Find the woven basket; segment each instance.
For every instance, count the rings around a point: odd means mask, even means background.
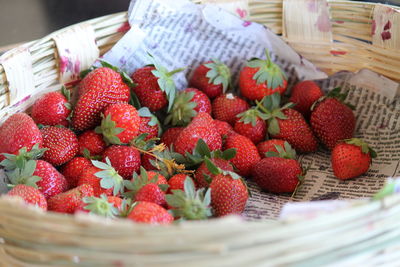
[[[0,238],[0,263],[4,266],[171,266],[267,266],[271,265],[310,266],[329,264],[344,266],[376,266],[400,261],[400,226],[400,196],[390,196],[381,201],[363,201],[359,204],[308,220],[284,221],[263,221],[249,222],[233,217],[161,227],[134,224],[125,220],[107,221],[86,216],[68,216],[43,212],[34,207],[27,209],[16,199],[0,198]],[[344,70],[356,71],[367,67],[396,81],[400,81],[400,14],[398,8],[384,5],[342,1],[306,0],[248,0],[249,20],[264,24],[280,35],[300,54],[328,73]],[[0,119],[28,107],[39,93],[48,90],[58,88],[60,83],[73,79],[74,73],[61,74],[59,62],[65,52],[65,40],[72,40],[78,44],[69,49],[88,67],[97,56],[104,54],[123,36],[127,20],[127,13],[119,13],[88,21],[59,31],[37,41],[28,43],[9,52],[0,58]],[[330,13],[330,21],[318,22],[318,15],[312,9]]]

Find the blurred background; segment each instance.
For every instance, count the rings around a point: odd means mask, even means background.
[[[34,40],[40,38],[54,31],[75,23],[104,15],[128,10],[130,0],[0,0],[0,52],[6,50],[9,45]],[[378,2],[396,5],[400,5],[400,0],[375,0],[370,2]]]

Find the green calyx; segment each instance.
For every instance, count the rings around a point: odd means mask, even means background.
[[[39,144],[35,144],[29,152],[26,147],[24,147],[19,150],[17,155],[6,153],[2,153],[2,154],[5,158],[4,160],[0,162],[0,165],[7,171],[11,171],[17,168],[22,169],[24,169],[25,165],[27,161],[32,160],[38,159],[43,156],[44,152],[48,149],[46,148],[39,148]]]
[[[223,93],[225,93],[231,83],[231,73],[229,68],[223,63],[217,59],[213,59],[212,62],[203,65],[210,69],[207,73],[205,77],[209,78],[209,83],[211,84],[218,85],[222,84],[223,88]]]
[[[155,167],[161,175],[163,175],[167,180],[176,174],[186,171],[185,170],[185,165],[181,164],[185,162],[185,157],[182,155],[176,152],[174,152],[172,148],[165,148],[164,150],[160,151],[155,151],[153,152],[155,159],[151,159],[150,161],[151,165]]]
[[[279,134],[280,130],[278,120],[283,120],[287,119],[287,118],[282,111],[289,108],[293,108],[294,104],[290,102],[281,107],[280,108],[281,96],[278,92],[274,93],[274,94],[266,96],[260,101],[256,101],[257,109],[263,113],[263,118],[268,121],[268,131],[271,135],[275,135]]]
[[[206,219],[212,215],[210,206],[211,202],[211,189],[206,190],[203,188],[196,191],[193,180],[189,177],[186,177],[184,184],[184,191],[180,190],[172,190],[173,194],[166,194],[166,200],[169,206],[173,207],[171,211],[174,217],[179,217],[183,219],[190,220],[201,220]]]
[[[280,67],[271,60],[270,55],[268,50],[266,48],[266,60],[255,58],[250,60],[246,65],[252,68],[259,68],[259,70],[254,74],[253,79],[259,84],[265,83],[268,88],[275,89],[283,85],[285,79],[287,79],[286,74],[282,71]]]
[[[278,152],[273,151],[269,151],[265,153],[266,157],[279,157],[287,159],[295,159],[296,157],[296,152],[286,140],[284,143],[284,147],[283,147],[279,145],[274,145],[276,149]]]
[[[153,126],[152,127],[157,125],[158,129],[158,136],[160,136],[162,132],[161,124],[160,123],[157,117],[152,113],[151,112],[147,107],[143,107],[139,109],[138,108],[138,113],[140,117],[143,117],[150,118],[150,120],[148,123],[149,126]]]
[[[237,115],[238,118],[240,118],[239,121],[244,123],[245,124],[251,124],[253,127],[256,126],[257,120],[257,118],[260,118],[262,120],[267,120],[268,118],[267,114],[265,114],[261,112],[256,108],[252,108],[250,109]]]
[[[317,101],[315,101],[311,107],[311,111],[313,111],[317,105],[324,101],[325,99],[329,98],[333,98],[337,99],[337,100],[350,108],[350,109],[355,110],[355,106],[344,102],[347,97],[349,92],[348,90],[342,93],[341,92],[341,88],[339,87],[337,87],[332,90],[325,96],[320,97]]]
[[[102,170],[96,173],[95,172],[95,176],[101,179],[100,184],[101,188],[108,189],[113,188],[113,195],[116,196],[120,193],[123,194],[124,192],[124,180],[112,166],[110,161],[108,157],[106,159],[106,163],[99,161],[93,160],[91,161],[94,166]]]
[[[204,160],[205,163],[208,170],[214,175],[222,174],[225,175],[229,176],[233,179],[241,179],[241,176],[234,172],[230,171],[223,170],[218,167],[207,157]]]
[[[105,194],[101,194],[99,198],[95,197],[85,197],[84,196],[83,201],[86,205],[85,205],[84,209],[89,211],[90,214],[94,214],[105,217],[110,218],[115,218],[118,214],[119,216],[119,212],[118,210],[112,203],[108,202],[107,196]]]
[[[193,109],[197,106],[197,103],[191,101],[196,93],[192,92],[186,92],[184,91],[179,93],[174,102],[172,108],[166,118],[164,124],[170,124],[174,126],[187,126],[191,122],[192,118],[196,116],[197,112]]]
[[[64,86],[62,86],[61,92],[63,96],[68,100],[66,101],[68,102],[64,103],[64,105],[67,109],[72,110],[72,104],[70,103],[71,99],[71,94],[70,90],[69,90]]]
[[[156,144],[159,139],[160,138],[153,138],[146,140],[146,138],[148,135],[148,133],[143,133],[136,137],[131,141],[129,145],[139,149],[143,151],[148,151],[152,149]]]
[[[102,118],[101,125],[95,128],[95,132],[99,134],[102,134],[105,141],[108,145],[111,144],[122,144],[120,140],[117,135],[121,133],[125,130],[124,128],[116,127],[116,122],[114,122],[111,118],[111,114],[108,114],[105,118],[103,114],[102,113]]]
[[[36,183],[42,179],[41,177],[32,175],[34,172],[37,164],[35,160],[27,160],[21,168],[16,168],[12,170],[8,171],[6,171],[6,175],[11,183],[12,185],[23,184],[34,187],[34,188],[38,188],[37,184]]]
[[[351,139],[347,139],[343,140],[345,143],[355,145],[361,148],[361,151],[366,154],[369,153],[372,158],[376,158],[377,157],[377,153],[365,142],[361,139],[357,138],[353,138]]]
[[[126,180],[123,181],[124,185],[127,190],[124,194],[125,197],[128,197],[134,199],[134,198],[139,190],[146,185],[152,183],[157,183],[158,179],[158,175],[156,175],[151,179],[149,181],[147,171],[142,167],[140,167],[140,176],[136,173],[133,174],[133,178],[132,181]],[[164,191],[165,188],[160,188]]]
[[[167,98],[169,102],[168,109],[168,111],[170,111],[174,102],[174,100],[176,96],[177,91],[174,80],[173,79],[173,75],[184,70],[184,68],[180,68],[172,71],[168,71],[164,66],[160,65],[158,61],[150,54],[148,52],[149,58],[148,56],[149,60],[156,69],[152,70],[152,74],[156,77],[158,78],[158,84],[160,88],[160,90],[166,93]]]

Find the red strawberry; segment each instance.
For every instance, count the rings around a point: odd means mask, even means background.
[[[206,94],[199,90],[194,88],[188,88],[180,92],[176,98],[171,110],[165,120],[165,124],[180,125],[185,126],[190,123],[193,117],[195,117],[199,112],[203,112],[211,114],[211,103],[209,99]]]
[[[78,135],[79,153],[80,155],[84,155],[88,152],[90,154],[85,156],[92,156],[101,155],[105,148],[106,148],[106,144],[101,134],[96,133],[94,130],[88,130],[84,132],[79,136]],[[85,154],[86,149],[87,151]]]
[[[300,112],[304,117],[308,119],[311,113],[311,107],[313,104],[315,102],[324,95],[320,88],[315,82],[307,80],[308,81],[302,81],[298,83],[293,87],[289,101],[295,104],[294,109]]]
[[[22,198],[26,204],[38,206],[40,208],[44,210],[47,210],[47,202],[45,196],[36,188],[22,184],[19,184],[15,186],[9,191],[8,191],[7,195],[12,196],[16,196]]]
[[[268,122],[268,131],[272,138],[278,139],[282,139],[290,143],[294,148],[297,151],[305,153],[317,151],[318,146],[318,142],[311,129],[302,115],[298,111],[291,109],[292,103],[289,103],[280,108],[280,95],[276,93],[267,97],[257,106],[269,117]]]
[[[250,174],[251,170],[255,164],[261,160],[260,156],[256,147],[252,141],[246,137],[238,134],[229,135],[226,140],[224,147],[224,149],[236,148],[237,150],[236,154],[234,158],[230,160],[233,165],[238,169],[238,173],[243,176],[247,176]]]
[[[328,149],[332,150],[338,141],[352,138],[354,133],[356,120],[352,110],[350,107],[342,103],[348,94],[340,94],[340,88],[337,88],[328,94],[327,98],[316,104],[312,111],[310,120],[311,126],[315,134]]]
[[[371,158],[376,158],[376,152],[371,149],[368,144],[357,138],[348,139],[343,142],[337,143],[332,152],[331,156],[331,160],[333,171],[336,177],[342,180],[353,178],[361,175],[367,172],[369,168],[371,163]]]
[[[172,143],[173,144],[177,137],[184,128],[185,127],[173,127],[166,130],[161,137],[161,143],[163,143],[168,147],[170,147]]]
[[[82,157],[75,157],[64,165],[62,166],[61,171],[61,172],[64,176],[68,182],[69,188],[73,188],[76,187],[80,176],[84,170],[92,166],[92,164],[90,160],[86,158]]]
[[[257,148],[261,157],[261,158],[265,158],[266,156],[265,154],[268,152],[278,152],[276,149],[275,145],[277,145],[283,147],[284,147],[285,140],[275,139],[271,139],[262,142],[257,145]]]
[[[148,134],[145,139],[146,140],[159,137],[161,130],[160,123],[158,119],[155,115],[151,113],[147,107],[142,107],[142,108],[138,110],[138,111],[140,118],[140,122],[139,131],[138,135],[144,134]]]
[[[225,121],[232,125],[236,122],[237,118],[236,116],[241,113],[249,109],[249,104],[244,100],[230,93],[221,95],[214,99],[212,103],[212,113],[214,118],[218,120]]]
[[[166,207],[165,193],[163,192],[157,184],[153,183],[149,183],[140,188],[137,192],[135,196],[135,201],[143,201],[152,202],[164,207]]]
[[[37,183],[38,188],[44,195],[47,199],[55,195],[62,193],[68,189],[68,183],[64,176],[60,173],[49,163],[45,161],[41,160],[36,160],[36,167],[33,173],[33,176],[37,176],[41,178]]]
[[[214,120],[214,125],[218,133],[220,134],[222,138],[224,138],[230,134],[234,131],[231,125],[228,123],[224,121],[216,120]]]
[[[230,84],[231,77],[230,70],[227,66],[220,61],[216,59],[206,62],[198,66],[193,73],[189,83],[191,87],[197,88],[205,93],[208,97],[212,99],[222,94],[226,91]]]
[[[93,196],[94,192],[92,186],[84,184],[63,193],[54,196],[48,199],[48,209],[55,212],[65,213],[69,213],[71,214],[75,212],[75,210],[81,206],[83,202],[83,198]]]
[[[257,59],[253,59],[248,62],[247,66],[242,69],[239,76],[239,86],[241,94],[245,97],[251,100],[261,100],[265,96],[273,94],[276,92],[282,94],[285,92],[287,85],[286,76],[279,66],[272,62],[268,51],[266,51],[266,60]]]
[[[79,147],[77,138],[74,132],[67,128],[61,127],[50,126],[40,129],[43,139],[43,147],[47,149],[43,155],[43,159],[56,166],[62,165],[72,159],[78,152]]]
[[[148,171],[147,174],[149,181],[156,177],[157,176],[158,178],[155,183],[158,185],[162,185],[163,184],[168,185],[168,183],[165,177],[159,173],[157,172],[152,171]]]
[[[63,86],[63,92],[51,92],[46,94],[41,97],[33,104],[31,112],[32,119],[38,124],[53,126],[57,125],[64,124],[71,112],[72,107],[69,102],[70,98],[70,94],[68,90]]]
[[[168,191],[170,193],[172,193],[172,190],[180,190],[184,191],[184,183],[187,177],[188,177],[187,174],[181,173],[179,174],[177,174],[171,177],[168,181],[169,186]]]
[[[148,171],[153,170],[157,170],[157,168],[151,164],[150,160],[156,160],[156,158],[150,154],[144,153],[141,157],[141,166],[145,168]]]
[[[245,136],[251,140],[254,144],[258,144],[260,142],[265,139],[266,134],[267,130],[267,125],[265,121],[267,118],[264,114],[255,109],[252,108],[236,116],[239,117],[238,118],[234,126],[234,130],[241,135]]]
[[[137,96],[139,100],[142,105],[148,107],[152,112],[157,111],[165,107],[169,102],[168,110],[170,110],[174,101],[176,93],[176,88],[174,84],[173,75],[178,72],[182,71],[184,69],[179,69],[169,72],[166,68],[162,66],[150,55],[149,59],[154,66],[147,66],[137,69],[132,75],[132,80],[137,84],[132,90]]]
[[[184,155],[186,151],[191,154],[196,145],[198,140],[201,139],[206,143],[211,151],[216,150],[221,148],[222,144],[221,137],[214,127],[213,120],[208,113],[199,113],[192,121],[177,137],[174,143],[176,152]]]
[[[115,218],[115,216],[119,215],[122,208],[123,201],[121,198],[114,196],[107,196],[103,194],[99,197],[92,196],[88,197],[84,197],[82,202],[80,206],[74,212],[85,212],[98,215],[109,218]]]
[[[141,163],[141,159],[140,152],[136,148],[128,146],[114,145],[109,147],[104,151],[103,156],[103,162],[108,157],[112,165],[119,174],[125,179],[131,179],[134,172],[136,172],[139,170]]]
[[[29,152],[36,143],[41,147],[43,142],[42,136],[37,126],[30,116],[24,113],[16,113],[8,118],[0,127],[0,153],[17,154],[21,148],[26,147]],[[0,160],[4,160],[4,156],[0,154]]]
[[[196,183],[199,188],[206,187],[208,187],[210,183],[213,179],[215,176],[209,171],[205,162],[202,162],[195,172],[194,179]],[[214,164],[219,168],[222,170],[229,171],[234,171],[234,170],[230,162],[227,160],[219,158],[213,158],[209,160],[211,160],[213,164]],[[211,179],[205,179],[209,177]],[[171,180],[168,181],[171,182]],[[209,180],[211,181],[206,181]]]
[[[105,107],[111,104],[118,103],[127,103],[130,97],[130,88],[123,80],[121,74],[114,70],[107,67],[102,67],[94,70],[84,77],[79,86],[79,98],[75,106],[72,121],[73,128],[78,131],[83,131],[97,125],[101,119],[101,113]]]
[[[138,112],[135,107],[125,103],[120,103],[116,104],[112,104],[106,107],[102,115],[103,117],[102,121],[100,126],[95,129],[96,133],[102,133],[107,143],[116,144],[128,144],[132,139],[138,135],[139,131],[140,122],[141,120],[139,116]]]
[[[156,225],[161,224],[168,224],[172,223],[174,219],[172,215],[169,214],[167,210],[160,206],[154,203],[142,201],[143,202],[136,202],[132,210],[127,217],[129,219],[138,223],[143,223]]]

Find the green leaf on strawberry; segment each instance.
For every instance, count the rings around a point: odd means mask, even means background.
[[[231,83],[231,73],[229,68],[223,63],[219,60],[217,59],[213,59],[211,63],[204,64],[206,67],[210,69],[207,73],[205,77],[209,78],[209,83],[216,85],[222,84],[223,88],[223,93],[225,93]]]
[[[24,147],[19,150],[17,155],[6,153],[2,153],[2,154],[5,158],[4,160],[0,162],[0,165],[4,167],[6,171],[11,171],[17,168],[22,169],[23,169],[27,161],[32,160],[38,159],[42,157],[47,148],[39,148],[39,144],[35,144],[29,152],[26,147]]]
[[[102,113],[102,118],[101,125],[95,128],[95,132],[99,134],[102,134],[107,144],[121,144],[121,140],[119,139],[117,135],[121,133],[125,130],[124,128],[116,127],[116,122],[111,119],[111,114],[108,114],[105,118],[103,114]]]
[[[112,166],[110,161],[108,157],[106,159],[106,163],[99,161],[93,160],[91,161],[94,166],[98,168],[103,170],[96,173],[95,176],[101,179],[100,184],[102,188],[107,189],[113,188],[113,195],[115,196],[119,194],[120,193],[124,193],[124,185],[123,187],[124,180]]]
[[[345,143],[355,145],[360,147],[362,152],[365,154],[370,153],[371,158],[375,158],[377,157],[377,153],[365,142],[361,139],[357,138],[350,138],[352,139],[347,139],[343,140]]]
[[[42,178],[38,176],[34,176],[33,173],[35,172],[36,166],[36,161],[34,160],[29,160],[24,163],[24,164],[22,168],[16,168],[10,171],[6,171],[6,176],[7,176],[12,185],[23,184],[37,188],[38,188],[37,184],[36,183],[42,179]]]
[[[86,210],[88,210],[90,214],[94,214],[105,217],[110,218],[115,218],[119,213],[118,209],[112,204],[113,203],[108,202],[107,196],[105,194],[101,194],[99,198],[97,197],[84,197],[82,201],[86,204],[83,208]]]
[[[191,121],[193,117],[197,116],[197,112],[193,109],[197,106],[197,103],[192,100],[196,92],[187,92],[183,91],[178,93],[178,95],[175,99],[172,108],[164,121],[165,126],[166,125],[170,124],[174,126],[184,126],[188,125]]]

